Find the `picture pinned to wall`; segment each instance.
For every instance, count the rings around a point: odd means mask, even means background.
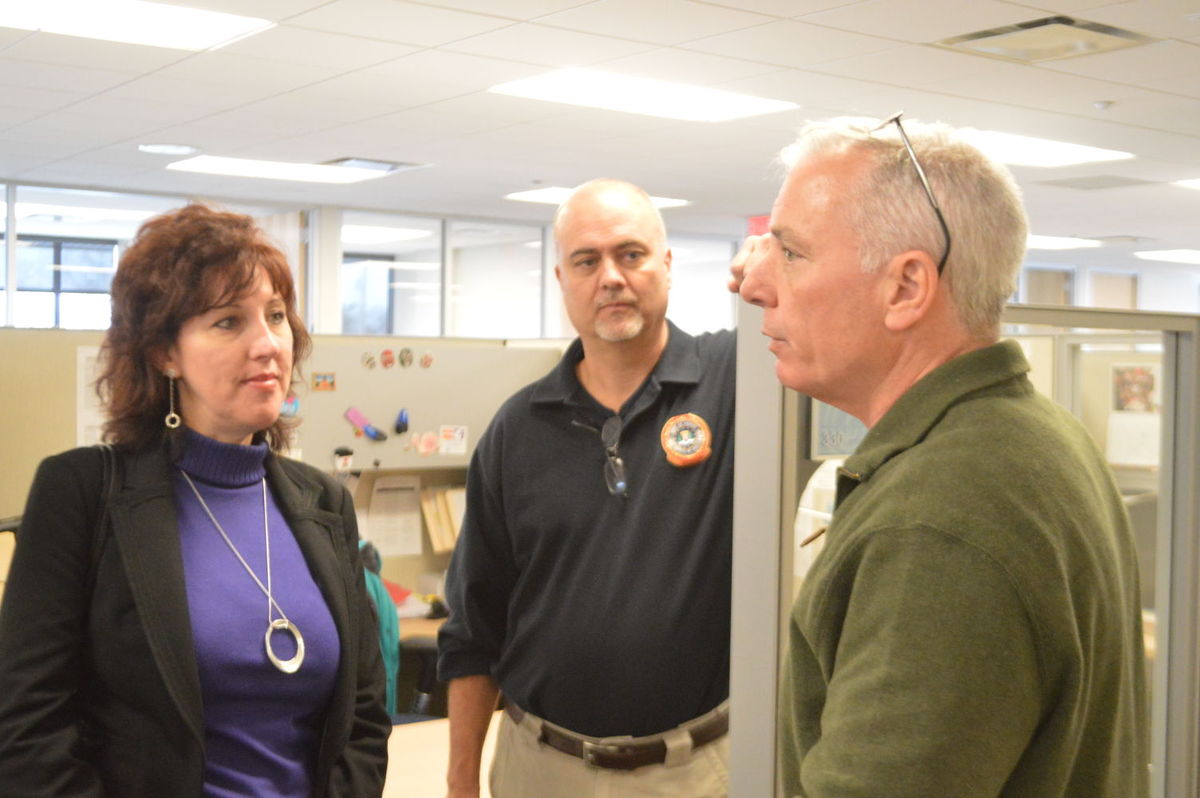
[[[815,460],[822,460],[830,458],[843,458],[853,453],[866,434],[867,428],[860,420],[843,411],[814,399],[812,405],[812,424],[811,457]]]
[[[391,369],[395,364],[395,355],[392,349],[384,349],[380,354],[380,364],[383,369]]]
[[[290,418],[297,416],[300,409],[300,401],[297,395],[293,392],[289,391],[281,406],[280,413],[282,416]]]
[[[1108,419],[1106,456],[1111,464],[1127,466],[1156,467],[1160,460],[1161,414],[1161,390],[1162,378],[1161,365],[1156,363],[1117,363],[1110,366],[1110,381],[1112,392],[1112,402]]]
[[[376,360],[375,355],[369,352],[364,352],[361,359],[363,367],[369,370],[376,368]]]
[[[332,372],[324,372],[322,373],[314,373],[312,377],[312,386],[314,391],[336,391],[336,374]]]
[[[432,355],[428,353],[422,355],[420,362],[420,366],[426,369],[430,368],[433,364],[434,360]]]
[[[409,348],[405,347],[400,350],[398,356],[399,365],[403,368],[407,368],[411,366],[413,362],[413,351]]]
[[[463,455],[467,453],[467,438],[468,430],[465,425],[444,425],[439,427],[438,438],[438,453],[444,455]]]
[[[1113,411],[1126,413],[1130,412],[1149,413],[1158,412],[1160,405],[1160,390],[1158,374],[1159,369],[1156,364],[1114,364],[1111,368],[1113,393]]]

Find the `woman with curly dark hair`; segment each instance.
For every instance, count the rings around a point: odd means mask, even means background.
[[[289,438],[288,422],[279,413],[298,364],[311,344],[298,315],[291,273],[283,253],[269,243],[250,217],[192,205],[146,221],[119,264],[112,286],[113,319],[102,348],[99,387],[109,417],[104,433],[111,446],[83,447],[48,458],[39,466],[23,517],[0,616],[0,784],[5,794],[28,796],[373,796],[382,792],[389,721],[383,705],[384,674],[358,553],[356,524],[350,496],[338,482],[314,468],[280,456]]]

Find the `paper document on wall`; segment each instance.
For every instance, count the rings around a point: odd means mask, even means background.
[[[384,557],[421,554],[420,478],[412,475],[376,476],[372,489],[368,523],[369,539]]]
[[[100,442],[105,417],[99,398],[94,389],[95,380],[99,375],[98,359],[99,353],[99,346],[79,346],[76,351],[76,446],[86,446]]]

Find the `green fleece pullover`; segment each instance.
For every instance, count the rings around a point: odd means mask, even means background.
[[[805,579],[793,610],[781,713],[782,771],[786,795],[825,798],[1142,798],[1148,794],[1148,743],[1142,630],[1137,567],[1128,516],[1106,463],[1086,431],[1070,414],[1035,391],[1025,375],[1029,368],[1016,342],[1004,342],[957,357],[920,380],[882,418],[839,472],[838,501],[823,550]]]

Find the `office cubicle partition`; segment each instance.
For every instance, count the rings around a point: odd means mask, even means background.
[[[1200,468],[1200,316],[1014,305],[1005,310],[1006,336],[1021,339],[1033,363],[1035,385],[1083,419],[1110,457],[1136,523],[1150,523],[1153,531],[1143,535],[1143,578],[1153,586],[1145,596],[1148,650],[1152,652],[1151,781],[1153,798],[1197,794],[1200,742],[1200,492],[1196,489]],[[797,502],[805,483],[818,465],[811,401],[779,387],[774,374],[774,360],[760,335],[761,311],[745,304],[739,308],[738,410],[735,484],[731,688],[731,794],[740,798],[768,798],[777,794],[776,705],[785,625],[794,592],[793,533]],[[1146,418],[1131,413],[1112,420],[1098,415],[1096,408],[1124,402],[1131,411],[1136,400],[1113,396],[1113,380],[1132,379],[1145,370],[1154,374],[1157,428],[1145,427]],[[1158,446],[1146,445],[1147,429],[1152,429]]]

